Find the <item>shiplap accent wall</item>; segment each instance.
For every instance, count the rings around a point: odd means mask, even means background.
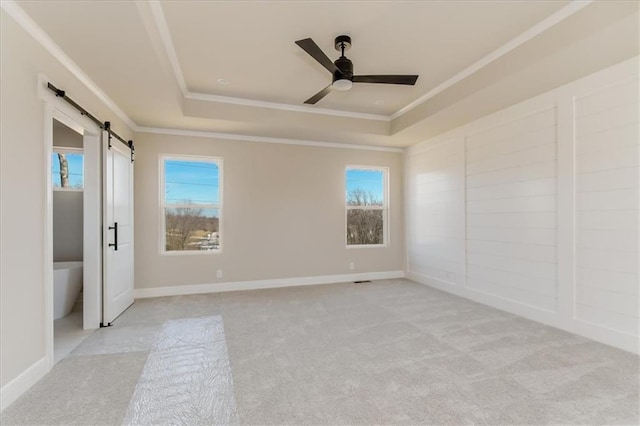
[[[421,151],[416,150],[412,156],[407,157],[406,167],[414,178],[408,181],[408,192],[413,194],[410,211],[407,238],[412,249],[408,254],[408,264],[412,266],[412,270],[423,275],[434,277],[442,281],[463,285],[465,272],[464,257],[465,238],[464,229],[464,165],[460,160],[464,155],[464,144],[462,140],[451,139],[433,146],[423,146]]]
[[[551,107],[511,121],[497,127],[466,135],[466,201],[467,239],[466,262],[468,287],[482,292],[502,295],[512,300],[541,309],[555,311],[557,302],[556,217],[556,168],[556,109]]]
[[[637,335],[640,319],[638,312],[639,287],[638,262],[639,244],[638,237],[639,181],[639,113],[638,96],[639,86],[637,78],[631,78],[575,98],[576,167],[576,316],[581,320]]]
[[[640,255],[639,90],[638,58],[634,58],[411,147],[406,152],[407,275],[411,279],[630,351],[639,352]]]

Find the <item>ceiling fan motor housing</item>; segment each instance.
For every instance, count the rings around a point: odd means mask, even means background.
[[[339,72],[334,72],[333,77],[333,81],[344,79],[352,81],[353,77],[353,62],[344,56],[337,59],[334,63],[339,70]]]

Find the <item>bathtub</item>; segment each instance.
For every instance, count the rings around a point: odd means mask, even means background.
[[[83,262],[79,261],[75,262],[54,262],[53,280],[54,284],[54,319],[62,318],[70,313],[81,291],[83,283]]]

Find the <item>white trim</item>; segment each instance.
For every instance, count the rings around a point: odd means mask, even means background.
[[[178,84],[183,95],[186,97],[188,90],[181,67],[178,60],[176,51],[175,49],[161,4],[160,0],[150,0],[148,2],[153,18],[169,61],[172,67],[176,81]]]
[[[73,129],[82,129],[82,133],[88,133],[97,132],[97,126],[85,117],[75,115],[75,109],[44,89],[43,82],[47,80],[42,74],[39,78],[39,97],[44,103],[44,130],[43,147],[45,154],[45,191],[43,199],[45,208],[44,222],[43,226],[45,239],[43,247],[44,265],[44,322],[43,326],[45,333],[45,355],[48,365],[48,370],[54,366],[54,322],[53,307],[54,303],[53,284],[53,191],[51,158],[53,151],[53,131],[54,119]],[[88,314],[100,308],[87,302],[86,296],[96,290],[86,284],[87,280],[83,286],[85,298],[84,305],[85,319]],[[85,238],[84,250],[90,248],[86,241],[89,234],[85,230],[84,234]],[[85,275],[90,272],[86,264],[84,270]],[[89,327],[84,323],[85,328]],[[86,196],[82,198],[86,200]]]
[[[197,155],[169,154],[160,154],[158,167],[159,173],[159,221],[160,227],[159,232],[160,236],[159,241],[159,254],[163,256],[188,255],[210,255],[222,253],[223,243],[223,233],[222,229],[223,221],[223,189],[224,185],[223,176],[223,165],[224,161],[222,157],[205,156]],[[217,204],[194,204],[166,203],[165,198],[166,193],[165,186],[165,160],[175,160],[189,162],[196,162],[217,164],[218,170],[218,185],[219,195]],[[218,210],[218,234],[219,244],[218,249],[212,250],[182,250],[166,251],[165,212],[165,208],[186,208],[192,207]]]
[[[256,100],[244,98],[233,97],[192,92],[188,92],[184,95],[186,99],[213,102],[273,109],[296,112],[318,114],[359,119],[383,121],[388,122],[392,120],[391,116],[347,111],[299,105],[273,102]]]
[[[83,154],[83,148],[69,147],[55,146],[54,144],[53,148],[53,152],[65,153],[74,154]]]
[[[71,187],[54,187],[51,189],[55,192],[84,192],[84,187],[79,188]]]
[[[389,247],[389,244],[384,243],[382,244],[363,244],[357,245],[359,244],[346,245],[345,248],[349,250],[354,249],[378,248],[385,248]]]
[[[382,146],[377,146],[341,143],[303,140],[256,136],[224,133],[208,131],[187,130],[167,128],[139,127],[135,131],[139,133],[161,134],[165,135],[186,136],[245,141],[249,142],[270,143],[309,146],[329,148],[351,149],[377,151],[392,152],[404,152],[405,148]]]
[[[486,305],[508,312],[514,315],[538,322],[590,339],[634,353],[639,355],[640,349],[637,336],[573,318],[565,318],[552,311],[549,311],[515,301],[479,291],[468,287],[464,287],[414,272],[408,271],[406,275],[407,279]]]
[[[581,10],[593,2],[593,0],[573,0],[561,9],[549,16],[500,47],[474,63],[434,88],[425,94],[389,116],[393,120],[423,103],[469,76],[475,73],[489,64],[503,56],[567,18]]]
[[[127,115],[62,49],[53,40],[42,28],[38,26],[24,10],[13,0],[1,0],[0,7],[4,10],[29,34],[38,42],[55,58],[80,81],[101,101],[132,129],[137,126]]]
[[[576,252],[576,220],[577,212],[576,195],[577,168],[576,145],[576,126],[575,95],[565,97],[559,96],[554,104],[555,110],[556,137],[556,255],[557,269],[556,273],[557,291],[557,307],[559,315],[566,321],[576,320]]]
[[[83,326],[85,330],[99,328],[101,320],[101,313],[103,305],[102,296],[102,237],[103,219],[102,202],[103,198],[102,187],[102,143],[99,129],[96,125],[94,133],[88,132],[83,137],[83,146],[86,165],[87,161],[96,166],[85,169],[84,179],[85,191],[83,197]]]
[[[139,288],[134,290],[134,296],[136,299],[145,298],[171,296],[212,293],[234,291],[303,286],[325,284],[343,283],[356,281],[369,280],[396,279],[405,277],[404,271],[385,271],[383,272],[376,272],[306,277],[262,280],[242,281],[219,283],[146,288]]]
[[[348,210],[385,210],[387,206],[383,205],[379,206],[380,205],[366,205],[362,206],[354,205],[347,205],[346,208]]]
[[[49,370],[48,361],[45,356],[30,366],[12,380],[0,388],[0,411],[3,411],[19,398],[23,394],[42,378],[46,375]]]
[[[46,371],[52,368],[54,364],[54,319],[53,268],[53,189],[52,168],[51,159],[53,151],[53,128],[56,111],[54,104],[45,100],[44,115],[44,129],[43,148],[45,152],[45,184],[44,203],[45,209],[43,229],[44,229],[44,243],[43,247],[44,265],[44,322]],[[57,115],[64,115],[60,113]]]

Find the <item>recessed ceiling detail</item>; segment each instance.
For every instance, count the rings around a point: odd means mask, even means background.
[[[342,1],[337,15],[334,2],[195,1],[167,2],[65,2],[4,0],[0,6],[86,86],[134,129],[176,129],[220,137],[231,135],[250,138],[397,147],[409,145],[568,82],[637,55],[638,3],[618,1],[535,1],[503,2],[474,0],[450,2]],[[412,74],[421,76],[411,88],[380,84],[354,84],[350,91],[335,91],[315,105],[304,105],[300,102],[328,83],[327,71],[291,41],[312,38],[323,52],[332,52],[335,38],[348,33],[357,46],[348,53],[356,74]],[[608,46],[594,51],[593,46]]]
[[[383,57],[385,62],[411,70],[412,62],[420,62],[429,80],[418,85],[418,92],[395,94],[390,87],[360,88],[353,101],[344,94],[335,97],[340,99],[318,108],[309,108],[299,104],[298,100],[307,96],[289,93],[309,94],[303,80],[305,61],[293,61],[300,52],[282,51],[282,34],[296,33],[286,18],[294,15],[303,19],[295,28],[327,26],[315,18],[335,9],[329,4],[320,5],[315,2],[290,2],[286,4],[263,2],[164,2],[152,0],[150,4],[169,57],[174,59],[173,68],[178,76],[184,75],[181,85],[186,98],[234,104],[385,121],[395,118],[400,110],[404,112],[421,103],[492,61],[586,6],[590,1],[526,2],[479,2],[475,1],[401,4],[390,2],[370,3],[365,11],[359,2],[342,2],[340,22],[348,24],[351,19],[355,27],[359,29],[368,18],[380,23],[373,37],[358,37],[363,46],[357,57],[361,71],[377,69],[375,59]],[[236,73],[237,89],[222,92],[210,83],[210,74],[202,72],[221,67]],[[478,60],[468,69],[450,68],[456,71],[453,78],[437,70],[447,63],[464,62],[450,53],[453,46]],[[200,55],[199,52],[215,50],[208,41],[213,39],[220,40],[218,47],[228,53],[220,53],[221,58],[237,57],[237,61],[216,61],[214,55]],[[255,59],[270,57],[269,61],[256,68],[247,62],[256,46],[261,51],[254,54]],[[238,21],[254,23],[253,30],[246,35],[233,28]],[[377,93],[388,94],[383,113],[370,106],[380,97]],[[449,37],[418,36],[416,32],[433,31],[440,28]],[[435,86],[425,98],[418,93],[429,85]],[[238,35],[233,44],[226,42],[225,34]],[[196,32],[206,31],[196,41],[189,35]],[[200,18],[215,15],[215,24]],[[316,82],[323,76],[322,69],[315,73]],[[505,35],[504,44],[493,44]],[[450,21],[443,27],[442,16]],[[483,34],[469,39],[472,32]],[[254,34],[261,34],[259,43],[254,38]],[[486,52],[489,56],[478,55],[478,50]],[[245,46],[247,54],[237,54]],[[264,16],[272,16],[274,20],[263,20]],[[415,52],[430,52],[430,55],[420,55]],[[515,44],[512,37],[520,37]],[[203,43],[200,49],[194,44]],[[327,40],[322,44],[326,50]]]

